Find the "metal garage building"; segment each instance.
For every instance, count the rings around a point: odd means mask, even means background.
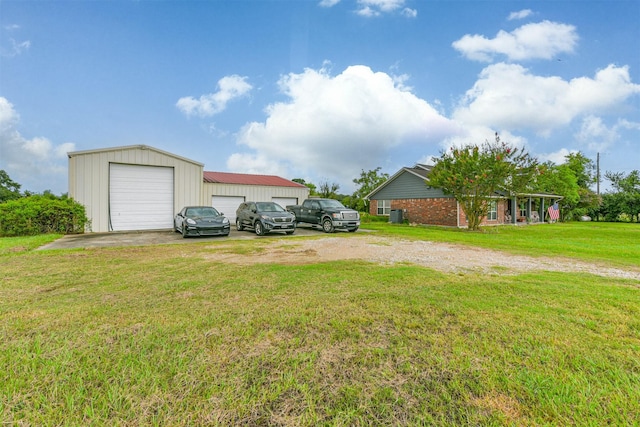
[[[235,210],[241,201],[275,201],[281,204],[296,204],[308,195],[309,188],[277,176],[234,174],[202,171],[204,164],[144,145],[136,145],[67,153],[69,160],[69,196],[85,206],[87,215],[91,222],[91,231],[98,232],[160,229],[172,229],[174,215],[185,205],[212,205],[227,215],[231,221],[235,221]]]
[[[203,177],[204,181],[202,199],[203,203],[212,205],[226,216],[231,222],[235,222],[235,212],[240,203],[247,201],[273,201],[284,207],[302,202],[309,194],[309,188],[303,185],[274,175],[259,175],[217,172],[205,172]]]

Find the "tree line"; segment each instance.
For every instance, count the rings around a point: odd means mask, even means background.
[[[607,171],[604,175],[613,188],[600,195],[591,189],[598,179],[594,162],[579,151],[565,156],[563,163],[541,162],[529,155],[525,150],[502,141],[496,132],[495,140],[478,145],[470,144],[442,151],[439,157],[433,158],[434,165],[424,185],[439,188],[458,200],[469,221],[469,229],[478,229],[482,220],[486,216],[490,201],[495,199],[496,194],[507,195],[545,193],[560,196],[559,206],[562,221],[588,220],[618,222],[640,222],[640,171],[634,170],[628,174]],[[293,180],[309,187],[311,196],[339,199],[345,206],[365,212],[369,212],[369,203],[365,197],[390,177],[387,173],[381,173],[381,167],[368,171],[362,170],[358,178],[352,179],[357,188],[352,195],[339,194],[339,184],[322,181],[318,187],[301,179]]]
[[[480,145],[471,144],[442,151],[439,157],[433,158],[434,165],[424,185],[440,188],[457,199],[468,218],[470,230],[478,229],[482,220],[487,214],[489,202],[495,198],[496,193],[511,195],[521,193],[548,193],[561,196],[560,206],[561,220],[570,221],[588,218],[597,221],[624,222],[640,222],[640,171],[634,170],[629,173],[606,171],[604,176],[611,184],[611,189],[600,195],[591,189],[598,179],[594,162],[580,152],[568,154],[564,163],[558,165],[552,162],[540,162],[522,149],[503,142],[497,133],[493,142],[486,141]],[[64,195],[55,197],[49,190],[41,194],[20,191],[21,185],[13,181],[4,170],[0,170],[0,236],[34,234],[45,232],[81,232],[90,225],[83,206]],[[308,187],[311,196],[338,199],[346,206],[362,212],[369,212],[369,202],[365,197],[388,179],[389,175],[381,172],[382,167],[366,171],[362,169],[359,177],[352,179],[357,189],[351,194],[339,194],[340,185],[334,182],[323,181],[317,186],[300,178],[292,180]]]

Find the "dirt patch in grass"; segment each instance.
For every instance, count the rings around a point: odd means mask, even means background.
[[[348,238],[332,237],[300,241],[294,244],[291,240],[284,242],[272,241],[258,254],[226,253],[223,247],[218,246],[215,254],[210,257],[219,261],[247,265],[262,263],[303,264],[343,260],[361,260],[383,264],[416,264],[449,273],[464,273],[468,272],[503,275],[534,271],[584,272],[609,277],[640,280],[640,269],[623,269],[568,259],[554,257],[514,255],[492,250],[438,242],[406,240],[376,236],[367,235]]]

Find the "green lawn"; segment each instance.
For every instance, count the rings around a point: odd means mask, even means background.
[[[605,262],[609,265],[640,268],[640,224],[620,223],[581,222],[530,225],[526,226],[507,226],[485,227],[479,232],[470,232],[464,229],[450,229],[439,227],[413,226],[401,224],[373,223],[364,224],[363,227],[376,230],[383,234],[412,239],[460,243],[534,256],[568,257],[593,262]]]
[[[260,240],[84,250],[33,251],[33,238],[0,240],[0,420],[7,425],[599,425],[640,425],[640,282],[589,275],[537,272],[513,276],[441,273],[411,265],[381,266],[363,262],[341,262],[301,265],[235,265],[215,262],[216,253],[231,251],[241,257],[259,256],[277,236]],[[380,232],[410,239],[446,240],[500,249],[502,243],[495,236],[508,236],[510,250],[519,251],[530,247],[565,256],[597,260],[608,265],[639,267],[638,247],[628,240],[639,228],[607,224],[556,224],[553,233],[562,234],[562,243],[552,240],[547,226],[511,227],[479,234],[420,227],[379,225]],[[585,234],[595,243],[587,256],[572,245],[581,246]],[[614,259],[618,237],[628,260]],[[343,238],[359,238],[343,232]]]

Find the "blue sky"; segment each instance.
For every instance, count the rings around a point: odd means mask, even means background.
[[[524,147],[542,161],[561,162],[565,154],[578,151],[595,160],[599,151],[602,171],[630,172],[640,165],[640,1],[572,1],[287,0],[140,1],[0,1],[0,166],[25,190],[67,193],[67,152],[128,145],[144,144],[204,163],[205,170],[272,174],[314,182],[339,183],[341,192],[350,193],[361,170],[380,168],[391,175],[402,167],[429,160],[451,145],[485,142],[499,132],[502,140]]]

